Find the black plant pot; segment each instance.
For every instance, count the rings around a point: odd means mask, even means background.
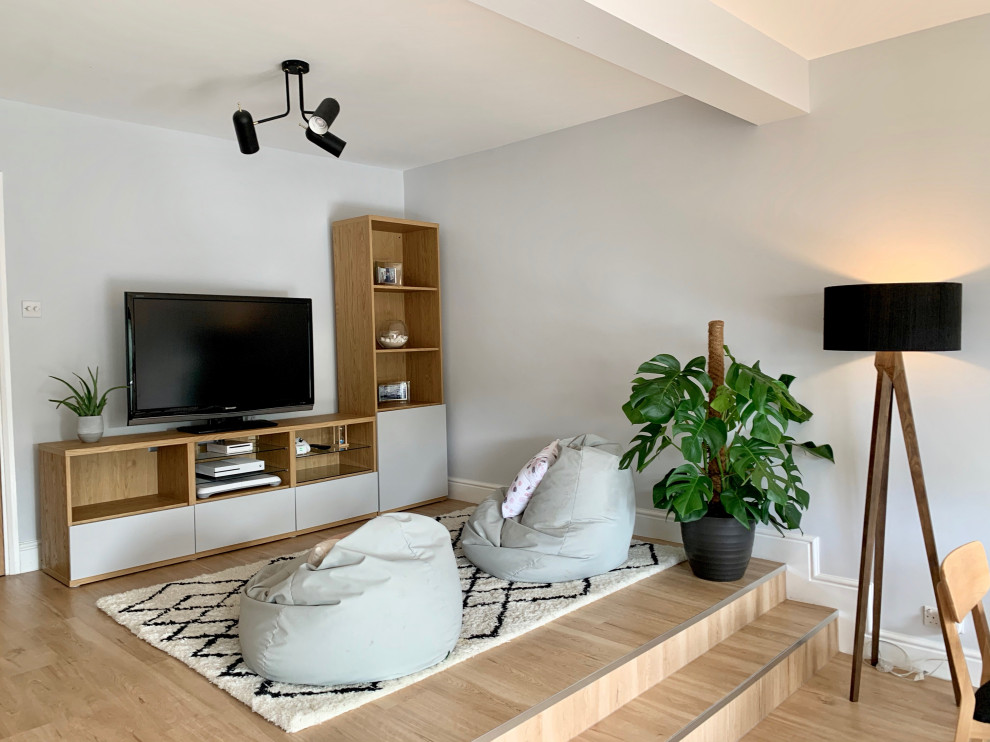
[[[699,578],[711,581],[732,581],[740,579],[746,570],[752,555],[755,533],[754,526],[748,529],[733,517],[720,517],[710,514],[696,521],[681,523],[683,544],[693,573]]]

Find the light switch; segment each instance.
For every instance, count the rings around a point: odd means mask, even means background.
[[[40,300],[22,300],[22,317],[29,318],[42,318],[42,306]]]

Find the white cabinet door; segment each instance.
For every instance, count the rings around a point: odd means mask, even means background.
[[[379,509],[383,512],[446,496],[448,491],[447,470],[447,446],[445,404],[407,409],[389,410],[378,415]]]
[[[165,510],[70,526],[70,579],[76,580],[185,556],[195,553],[194,507],[179,507]]]
[[[296,530],[303,530],[363,515],[375,516],[378,510],[378,476],[375,472],[338,479],[296,486]]]
[[[295,496],[293,487],[279,490],[198,503],[195,507],[196,552],[203,552],[295,531]]]

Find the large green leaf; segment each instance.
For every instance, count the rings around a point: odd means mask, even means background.
[[[811,441],[801,443],[789,442],[785,445],[789,447],[797,447],[816,457],[825,459],[834,463],[834,454],[832,448],[829,444],[818,445]]]
[[[708,504],[713,495],[713,487],[711,479],[706,474],[689,464],[685,464],[673,469],[666,481],[666,497],[678,521],[687,522],[700,519],[707,511]]]
[[[734,491],[723,489],[720,495],[720,501],[727,512],[738,520],[742,524],[750,529],[753,518],[752,518],[744,500]]]

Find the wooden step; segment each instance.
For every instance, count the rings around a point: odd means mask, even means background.
[[[543,735],[541,716],[548,713],[555,719],[573,717],[582,721],[571,737],[602,719],[652,685],[670,675],[738,629],[780,604],[786,596],[785,566],[753,558],[744,578],[736,582],[707,582],[694,577],[686,562],[651,576],[417,683],[293,736],[296,740],[337,739],[347,742],[386,738],[390,742],[466,742],[472,740],[568,740],[549,723]],[[632,658],[637,659],[642,670],[619,670],[620,683],[609,672]],[[597,684],[591,701],[572,692]],[[557,701],[564,702],[551,712]]]
[[[760,578],[744,584],[707,583],[690,576],[682,591],[672,591],[664,597],[669,604],[684,609],[683,602],[690,602],[692,591],[704,592],[716,585],[729,589],[724,597],[682,620],[665,631],[567,687],[537,703],[527,710],[477,738],[474,742],[528,742],[532,740],[566,740],[574,737],[619,709],[710,650],[726,637],[730,636],[780,604],[786,598],[785,567],[780,565]],[[608,632],[613,634],[617,627],[609,625]]]
[[[729,742],[741,738],[829,661],[837,650],[837,611],[794,601],[786,601],[731,635],[710,650],[577,737],[580,742],[633,742],[637,740],[663,740],[671,742]]]

